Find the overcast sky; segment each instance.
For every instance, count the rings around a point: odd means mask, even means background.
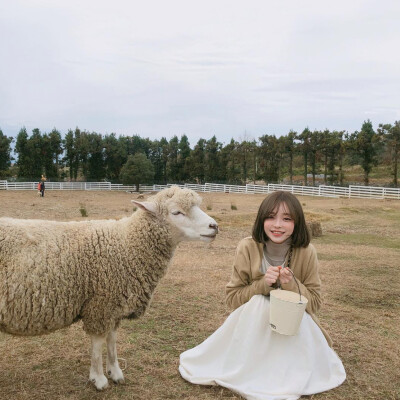
[[[400,1],[316,0],[200,0],[111,0],[0,0],[0,126],[4,134],[15,136],[22,126],[47,132],[55,127],[63,134],[77,126],[81,129],[105,134],[130,135],[136,134],[153,140],[186,133],[192,148],[200,138],[210,139],[215,133],[218,140],[227,144],[232,137],[237,140],[255,139],[264,134],[286,135],[291,129],[300,132],[305,128],[355,131],[360,129],[364,120],[371,119],[375,128],[381,123],[392,123],[400,118]]]

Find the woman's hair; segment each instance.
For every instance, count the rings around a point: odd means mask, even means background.
[[[264,199],[259,208],[252,232],[252,237],[256,242],[265,243],[269,240],[264,230],[264,220],[270,215],[283,203],[285,204],[291,217],[294,221],[294,230],[291,236],[292,238],[292,246],[296,248],[301,247],[307,247],[310,242],[310,234],[306,224],[302,207],[298,199],[291,193],[282,191],[278,191],[270,194]]]

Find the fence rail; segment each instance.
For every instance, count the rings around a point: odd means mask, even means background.
[[[279,190],[288,191],[296,195],[327,197],[367,198],[384,199],[395,199],[400,200],[400,188],[393,188],[360,186],[338,187],[321,185],[317,187],[294,185],[282,185],[278,184],[258,185],[248,184],[244,186],[208,183],[203,184],[191,184],[177,185],[183,188],[189,188],[198,192],[214,192],[235,193],[258,194],[267,194]],[[106,190],[129,191],[136,191],[136,185],[131,185],[113,184],[109,182],[46,182],[46,190]],[[9,182],[5,180],[0,180],[0,190],[37,190],[37,186],[38,182]],[[165,185],[140,185],[138,190],[146,192],[155,192],[174,185],[169,184]]]

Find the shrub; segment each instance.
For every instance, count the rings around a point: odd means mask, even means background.
[[[80,204],[80,208],[79,210],[81,214],[82,217],[88,217],[88,213],[84,204]]]

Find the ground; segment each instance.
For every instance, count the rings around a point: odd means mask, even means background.
[[[220,234],[212,244],[182,243],[178,248],[169,271],[157,288],[150,308],[143,318],[133,321],[124,321],[119,331],[118,352],[126,380],[125,385],[112,385],[104,392],[97,392],[87,381],[90,362],[89,339],[82,330],[79,323],[49,335],[31,338],[23,338],[0,334],[0,398],[12,400],[49,399],[184,399],[188,400],[241,399],[227,389],[191,385],[182,379],[177,371],[180,353],[200,343],[221,325],[229,313],[224,301],[224,288],[229,278],[236,246],[240,239],[250,234],[256,211],[264,195],[203,194],[203,209],[220,223]],[[348,376],[344,385],[328,392],[306,397],[318,400],[360,399],[399,400],[400,396],[400,234],[400,200],[327,199],[323,198],[299,197],[308,220],[321,221],[324,236],[312,240],[319,254],[321,278],[323,283],[324,304],[319,316],[324,327],[328,330],[334,341],[334,348],[344,363]],[[47,191],[44,198],[38,198],[36,191],[0,191],[0,216],[41,219],[72,220],[120,218],[134,212],[134,207],[129,200],[138,198],[136,194],[112,192]]]

